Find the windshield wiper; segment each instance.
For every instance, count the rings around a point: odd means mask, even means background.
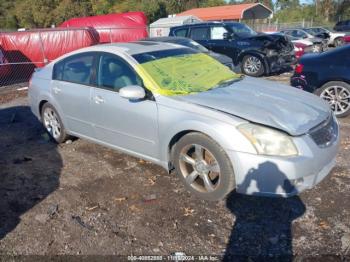
[[[210,90],[217,88],[221,88],[226,87],[236,82],[241,81],[244,77],[244,75],[243,75],[238,78],[234,78],[229,80],[224,80],[220,81],[217,85],[209,89]]]

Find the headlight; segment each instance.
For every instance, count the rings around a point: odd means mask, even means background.
[[[238,130],[250,141],[255,148],[258,154],[264,155],[279,156],[294,156],[298,155],[298,151],[290,136],[282,132],[269,128],[251,123],[241,124],[243,125],[238,126]]]

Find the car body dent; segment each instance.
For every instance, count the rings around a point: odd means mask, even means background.
[[[214,89],[207,92],[185,96],[180,96],[173,98],[193,103],[201,104],[232,114],[252,122],[261,124],[285,131],[291,135],[296,136],[304,134],[313,127],[325,120],[330,113],[329,106],[323,101],[315,96],[306,93],[296,89],[267,81],[254,79],[246,76],[244,79],[235,83],[228,87]],[[290,112],[294,112],[292,116]]]

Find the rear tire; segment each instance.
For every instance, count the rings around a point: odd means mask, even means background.
[[[264,65],[264,61],[259,57],[255,55],[247,55],[243,57],[241,65],[241,69],[244,74],[250,76],[255,77],[259,77],[265,74],[266,72]]]
[[[70,137],[66,132],[62,121],[58,113],[54,107],[49,103],[45,103],[42,108],[41,112],[41,116],[42,122],[46,130],[50,136],[55,142],[59,143],[63,143]]]
[[[350,85],[344,82],[338,81],[332,81],[325,84],[320,88],[315,91],[314,93],[319,96],[327,102],[328,102],[335,115],[339,118],[348,116],[350,113]]]
[[[188,190],[197,196],[202,199],[214,201],[220,200],[226,197],[235,187],[235,177],[231,161],[220,145],[206,135],[199,133],[189,133],[181,138],[175,145],[172,152],[172,163],[174,164],[176,172]]]

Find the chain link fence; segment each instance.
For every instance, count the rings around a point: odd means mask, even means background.
[[[297,28],[305,28],[319,26],[330,28],[331,28],[335,25],[333,24],[326,23],[322,24],[316,23],[313,21],[308,21],[304,20],[302,21],[286,23],[272,22],[271,21],[265,22],[263,22],[241,21],[247,24],[255,30],[255,31],[260,32],[276,32],[284,29]]]
[[[138,40],[148,35],[148,27],[141,27],[133,28],[129,27],[116,27],[114,28],[100,28],[96,29],[90,28],[65,28],[47,29],[20,31],[0,30],[0,88],[7,86],[16,85],[25,83],[29,81],[35,69],[40,68],[55,59],[69,52],[85,47],[99,44],[119,42],[126,42]],[[55,32],[56,36],[50,35],[49,32]],[[86,30],[84,34],[78,30]],[[59,38],[56,32],[61,35]]]

